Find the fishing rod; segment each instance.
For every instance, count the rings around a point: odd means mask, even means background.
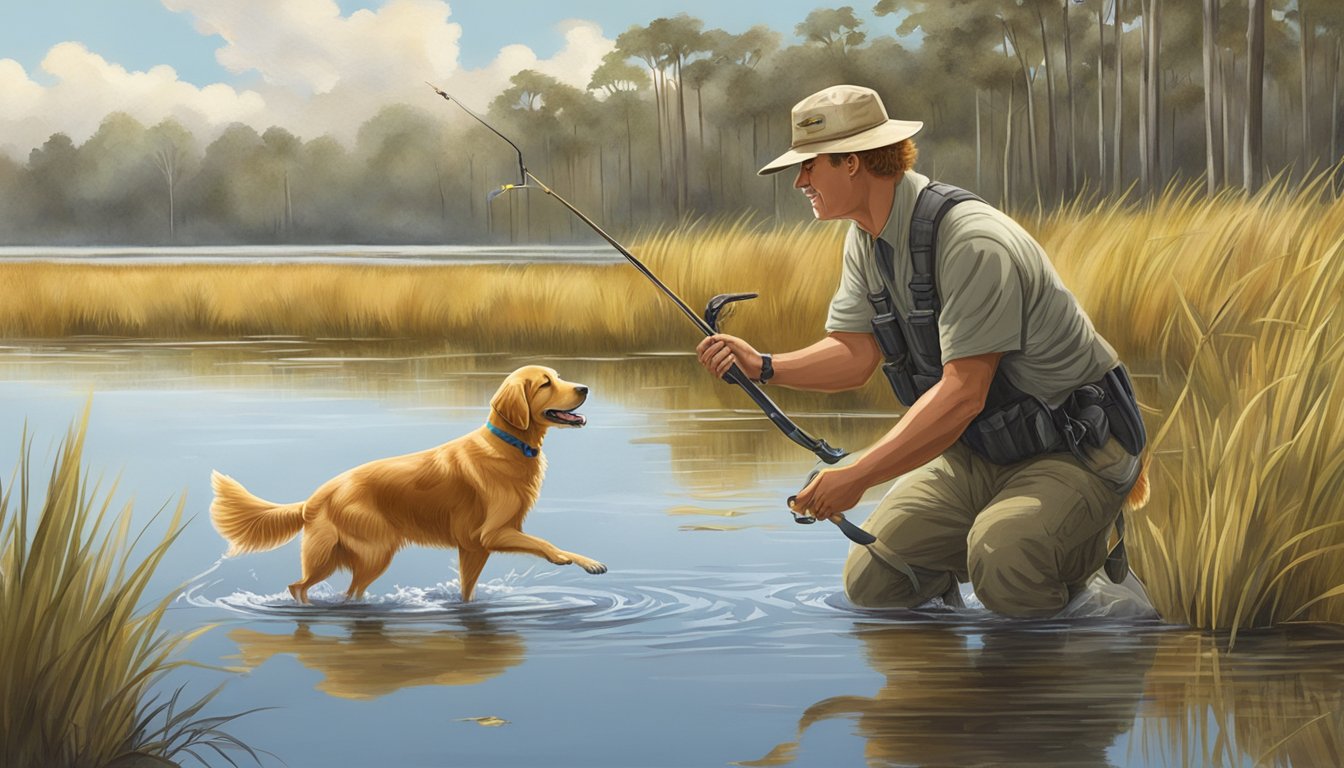
[[[716,333],[720,311],[729,303],[754,298],[756,294],[729,294],[715,296],[709,303],[703,317],[695,311],[634,255],[590,218],[534,175],[526,168],[521,150],[515,143],[462,103],[434,85],[426,82],[438,95],[457,106],[511,146],[517,154],[519,182],[515,184],[506,184],[488,194],[488,202],[503,193],[521,189],[537,188],[555,199],[586,224],[647,278],[678,307],[706,337]],[[741,388],[786,437],[813,453],[824,463],[834,464],[847,454],[844,450],[830,446],[824,439],[814,438],[793,422],[735,363],[722,378]]]

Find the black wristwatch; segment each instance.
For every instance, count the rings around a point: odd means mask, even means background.
[[[762,360],[760,373],[756,380],[761,384],[765,384],[773,377],[774,373],[772,355],[768,354],[762,354],[761,357]]]

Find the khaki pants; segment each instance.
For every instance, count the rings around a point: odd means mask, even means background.
[[[948,590],[951,578],[972,583],[974,591],[988,609],[1010,617],[1048,617],[1058,613],[1106,559],[1108,535],[1137,472],[1137,463],[1112,438],[1103,448],[1093,452],[1086,467],[1069,453],[1047,455],[1010,465],[993,465],[959,442],[935,460],[899,478],[863,526],[905,559],[920,579],[917,591],[906,577],[873,558],[864,547],[853,547],[844,568],[845,592],[854,604],[869,608],[914,607]]]

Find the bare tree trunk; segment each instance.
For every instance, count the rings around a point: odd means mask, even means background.
[[[687,204],[689,191],[688,146],[687,128],[684,93],[681,76],[682,64],[681,56],[675,59],[675,70],[676,76],[675,87],[677,92],[678,106],[678,116],[680,139],[680,160],[676,178],[677,190],[677,211],[679,219],[684,214]]]
[[[444,235],[447,236],[447,224],[448,218],[446,208],[446,195],[443,178],[437,159],[435,161],[436,180],[437,188],[440,200],[440,223],[444,230]]]
[[[1123,81],[1124,64],[1123,51],[1123,26],[1121,20],[1123,14],[1124,0],[1116,0],[1114,8],[1113,26],[1115,87],[1114,93],[1112,186],[1113,194],[1118,196],[1123,189],[1124,181],[1124,172]]]
[[[633,179],[633,160],[631,127],[629,106],[627,103],[625,116],[627,145],[626,169],[627,175],[627,214],[628,226],[633,227],[633,218],[634,196],[635,191]]]
[[[1301,158],[1303,175],[1307,173],[1308,169],[1314,162],[1312,147],[1312,139],[1310,105],[1310,73],[1309,64],[1313,46],[1311,25],[1307,17],[1306,0],[1297,0],[1299,25],[1300,29],[1299,53],[1301,72],[1301,117],[1302,147]]]
[[[1331,150],[1330,160],[1331,164],[1339,162],[1338,146],[1339,122],[1339,73],[1344,45],[1344,38],[1337,37],[1334,50],[1334,61],[1331,69],[1332,87],[1332,97],[1330,117],[1331,131]]]
[[[1282,119],[1277,121],[1279,129],[1281,166],[1288,166],[1290,154],[1288,147],[1288,128],[1286,120]],[[1287,90],[1281,87],[1274,89],[1278,96],[1279,104],[1278,114],[1285,116],[1291,113],[1290,95]]]
[[[1162,0],[1148,0],[1145,15],[1146,64],[1147,82],[1146,97],[1147,179],[1146,185],[1150,193],[1159,193],[1163,185],[1161,174],[1161,97],[1161,86],[1162,70],[1160,64],[1161,18]]]
[[[1098,42],[1096,68],[1098,117],[1097,122],[1098,176],[1098,188],[1103,194],[1107,186],[1107,179],[1105,133],[1104,57],[1104,35],[1105,31],[1104,12],[1104,3],[1098,3],[1097,19],[1098,23]]]
[[[652,65],[653,77],[653,87],[656,110],[657,149],[659,161],[660,181],[660,194],[665,192],[667,176],[668,172],[664,147],[665,99],[663,98],[662,77],[661,68]]]
[[[996,102],[996,92],[992,87],[989,91],[989,114],[986,120],[989,134],[988,139],[988,151],[992,154],[997,144],[997,127],[992,118]]]
[[[1148,49],[1148,23],[1147,13],[1149,0],[1140,0],[1140,14],[1142,27],[1139,32],[1141,53],[1140,58],[1140,79],[1137,92],[1138,116],[1138,134],[1137,138],[1139,161],[1139,178],[1140,192],[1145,195],[1149,194],[1151,186],[1150,167],[1148,160],[1149,145],[1148,96],[1150,76]]]
[[[1233,126],[1229,115],[1231,111],[1230,104],[1235,95],[1234,91],[1229,89],[1229,83],[1234,83],[1236,71],[1235,56],[1228,57],[1220,48],[1220,80],[1219,85],[1221,105],[1222,153],[1222,178],[1224,185],[1228,184],[1233,177],[1233,149],[1235,145],[1232,134]]]
[[[175,145],[165,142],[152,153],[152,160],[161,172],[165,180],[168,196],[168,225],[170,242],[175,242],[175,188],[176,182],[181,173],[180,159],[179,153]]]
[[[1244,147],[1243,156],[1243,186],[1248,193],[1257,193],[1263,182],[1263,102],[1265,43],[1264,39],[1267,8],[1265,0],[1249,0],[1247,39],[1248,52],[1246,90]]]
[[[1005,113],[1005,133],[1002,178],[1002,201],[1001,206],[1006,208],[1011,200],[1011,162],[1013,106],[1015,88],[1011,81],[1009,85],[1008,104]]]
[[[1043,14],[1037,4],[1036,10],[1043,52],[1042,59],[1042,69],[1045,79],[1047,95],[1047,118],[1048,160],[1049,180],[1046,189],[1047,196],[1053,201],[1057,199],[1056,191],[1059,183],[1057,126],[1056,111],[1056,98],[1054,84],[1054,73],[1049,50],[1048,37]]]
[[[1028,148],[1029,162],[1033,188],[1038,211],[1043,208],[1042,191],[1040,180],[1039,165],[1037,160],[1036,143],[1037,132],[1035,120],[1034,107],[1033,81],[1028,64],[1025,58],[1025,53],[1017,43],[1015,32],[1005,23],[1005,31],[1017,56],[1022,74],[1026,95],[1026,103],[1028,120],[1027,137],[1026,143]]]
[[[1065,174],[1068,184],[1068,190],[1071,198],[1076,194],[1078,185],[1077,170],[1077,138],[1075,128],[1076,113],[1073,64],[1071,50],[1071,31],[1069,23],[1069,6],[1073,0],[1064,0],[1061,4],[1063,9],[1063,30],[1066,82],[1068,110],[1068,120],[1067,127],[1069,143],[1065,163]]]
[[[290,232],[292,227],[292,203],[289,180],[288,170],[286,169],[283,175],[283,188],[285,209],[284,214],[284,229],[287,236]]]
[[[982,138],[981,115],[981,99],[980,90],[977,88],[975,92],[975,136],[976,158],[976,189],[978,193],[983,188],[982,163]]]
[[[1219,0],[1204,0],[1203,29],[1203,71],[1204,89],[1207,192],[1212,196],[1223,185],[1220,165],[1222,153],[1221,142],[1219,74],[1218,53],[1216,36],[1218,24]]]

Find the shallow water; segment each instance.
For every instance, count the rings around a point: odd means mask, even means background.
[[[621,261],[622,257],[605,245],[535,246],[519,245],[497,246],[468,245],[386,246],[357,245],[337,246],[326,245],[210,246],[0,246],[0,262],[46,261],[91,264],[143,265],[152,264],[268,264],[337,263],[345,265],[410,264],[484,264],[550,262],[577,263],[613,263]]]
[[[795,526],[782,504],[814,462],[781,437],[732,390],[707,379],[685,355],[568,359],[461,354],[446,347],[265,338],[194,343],[93,339],[0,345],[2,466],[13,466],[25,419],[40,462],[92,395],[87,461],[95,473],[120,474],[119,500],[133,493],[142,522],[185,490],[191,522],[155,579],[158,591],[188,585],[168,618],[175,629],[215,626],[186,650],[187,658],[228,670],[191,668],[175,673],[164,688],[187,682],[197,694],[228,681],[211,710],[220,714],[269,706],[230,725],[230,733],[294,766],[369,766],[1052,765],[1339,765],[1344,727],[1344,637],[1320,629],[1242,637],[1229,655],[1209,636],[1159,624],[1132,595],[1113,589],[1081,600],[1068,619],[1012,623],[976,607],[872,614],[847,604],[838,580],[848,544],[831,526]],[[402,551],[362,603],[346,604],[341,573],[314,591],[314,607],[295,606],[284,589],[298,572],[298,541],[271,552],[228,559],[206,516],[211,468],[231,474],[265,499],[297,501],[333,474],[364,461],[432,446],[479,426],[490,395],[506,372],[537,361],[592,387],[585,430],[554,430],[545,445],[550,471],[524,530],[608,564],[600,577],[521,555],[492,556],[473,604],[460,604],[453,552],[419,548]],[[852,398],[815,398],[786,393],[779,397],[806,428],[836,445],[860,448],[885,431],[891,418]]]

